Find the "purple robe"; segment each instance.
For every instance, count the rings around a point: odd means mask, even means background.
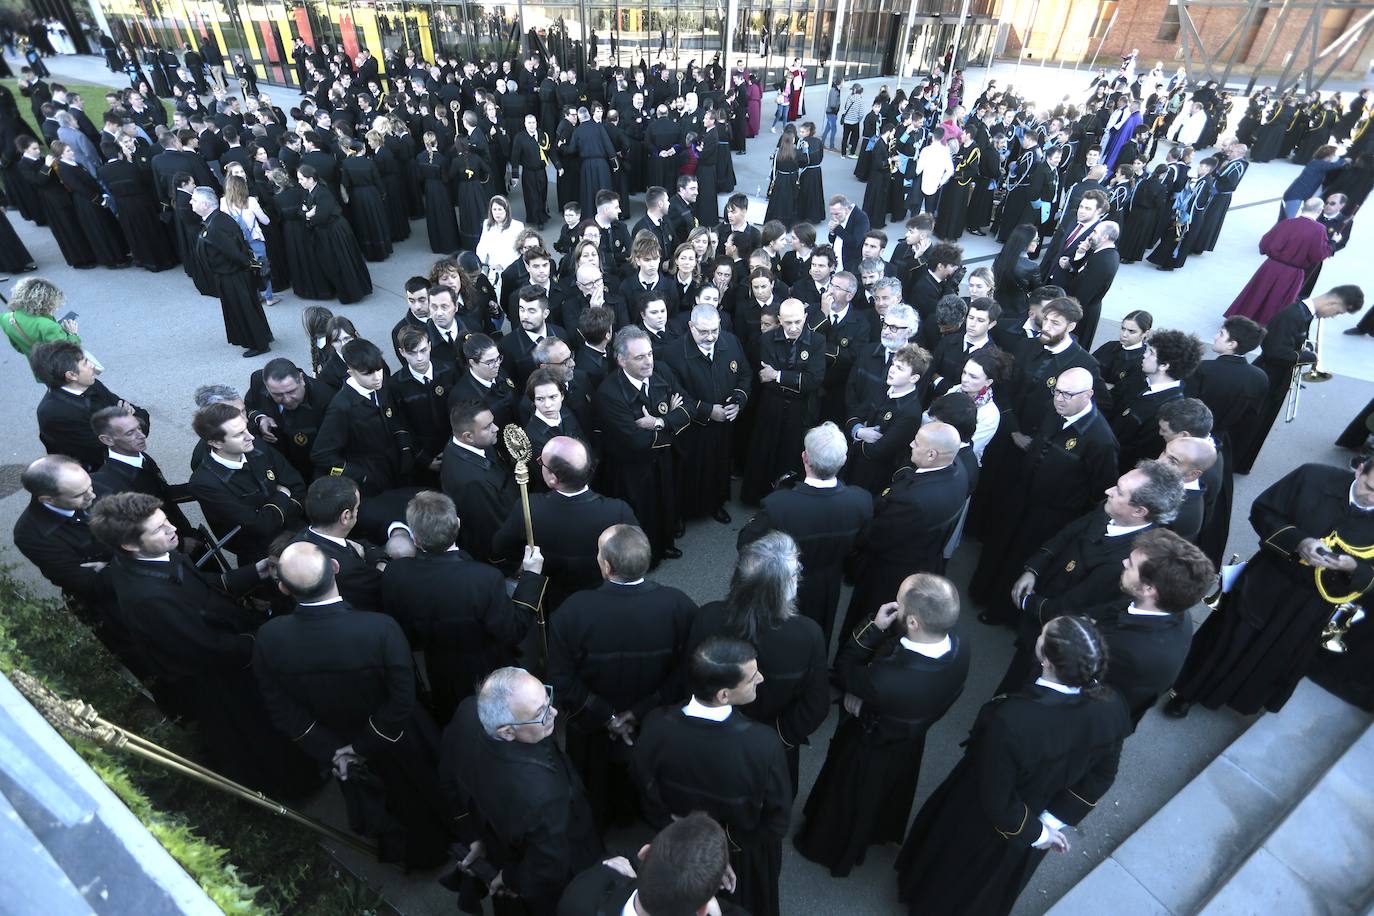
[[[1102,158],[1102,162],[1106,165],[1109,177],[1115,168],[1116,160],[1124,143],[1132,137],[1135,131],[1143,122],[1140,113],[1137,111],[1130,114],[1119,130],[1113,133]]]
[[[1315,220],[1301,216],[1280,221],[1261,238],[1259,252],[1267,257],[1226,312],[1225,316],[1244,315],[1264,326],[1285,306],[1298,299],[1307,271],[1331,255],[1331,248],[1324,226]]]

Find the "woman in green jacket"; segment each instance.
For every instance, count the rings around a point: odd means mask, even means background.
[[[15,286],[10,298],[11,311],[0,313],[0,325],[13,348],[27,358],[34,347],[41,343],[58,340],[64,340],[81,344],[75,318],[59,321],[54,317],[57,311],[66,304],[65,295],[55,284],[43,278],[31,277],[20,280]]]

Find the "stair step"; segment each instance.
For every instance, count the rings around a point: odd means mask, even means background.
[[[1116,916],[1146,916],[1196,913],[1261,844],[1310,789],[1368,729],[1372,718],[1304,679],[1280,714],[1265,714],[1048,911],[1053,916],[1076,916],[1088,912],[1111,912]],[[1132,774],[1123,771],[1117,785],[1128,788]]]
[[[1367,780],[1374,771],[1374,728],[1369,728],[1329,769],[1201,911],[1203,916],[1233,916],[1261,912],[1282,912],[1287,916],[1361,913],[1374,894],[1374,872],[1369,863],[1374,861],[1374,797]]]

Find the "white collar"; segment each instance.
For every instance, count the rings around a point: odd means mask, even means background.
[[[228,468],[235,470],[239,470],[244,468],[246,464],[246,455],[239,455],[237,462],[232,461],[212,449],[210,452],[210,458]]]
[[[61,390],[76,396],[84,396],[87,389],[76,390],[73,387],[64,385]]]
[[[1038,677],[1034,683],[1039,686],[1042,686],[1067,695],[1076,695],[1081,692],[1080,688],[1067,686],[1047,679],[1043,677]]]
[[[942,470],[950,465],[946,465],[941,467],[919,468],[914,468],[916,475]]]
[[[555,428],[561,425],[562,421],[561,415],[552,421],[543,416],[540,412],[534,411],[533,416],[551,428]]]
[[[1365,506],[1357,502],[1355,498],[1355,482],[1352,481],[1349,491],[1349,502],[1352,507],[1361,512],[1374,512],[1374,506]]]
[[[453,342],[456,338],[458,331],[458,322],[455,320],[452,326],[446,330],[433,323],[431,318],[431,323],[442,338],[447,342]]]
[[[1131,346],[1122,345],[1122,351],[1132,351],[1140,349],[1144,347],[1143,341]]]
[[[682,710],[686,716],[720,722],[725,721],[733,711],[733,707],[729,705],[718,707],[709,707],[699,702],[696,698],[692,697]]]
[[[324,606],[336,603],[342,603],[342,596],[333,596],[333,597],[306,602],[299,602],[299,606],[304,607],[317,607]]]
[[[1158,393],[1181,386],[1181,382],[1174,380],[1170,380],[1160,383],[1149,383],[1148,393],[1153,394]]]
[[[461,441],[454,437],[450,439],[453,444],[474,454],[478,455],[484,458],[488,457],[484,451]]]
[[[157,556],[145,557],[141,556],[135,558],[141,561],[148,562],[170,562],[170,553],[164,553]]]
[[[642,391],[644,383],[649,380],[640,380],[635,378],[623,370],[622,371],[633,388],[638,391]]]
[[[948,635],[937,643],[917,643],[904,636],[900,640],[901,645],[908,650],[932,659],[939,659],[952,650],[952,641]]]
[[[1116,524],[1115,522],[1109,521],[1106,527],[1106,535],[1109,537],[1116,537],[1135,532],[1151,526],[1149,522],[1138,525],[1130,526],[1124,526]]]
[[[549,336],[548,334],[547,323],[541,332],[534,332],[527,330],[525,330],[522,325],[522,330],[532,342],[537,343],[543,338]]]
[[[804,482],[808,485],[819,489],[837,488],[839,484],[838,478],[821,479],[811,476],[807,476]]]
[[[108,459],[118,461],[139,469],[143,467],[145,459],[143,455],[128,456],[117,453],[111,449],[107,449],[107,455]]]
[[[561,491],[554,491],[566,498],[572,498],[580,495],[589,492],[590,488],[589,486],[584,486],[584,487],[572,493],[564,493]]]
[[[980,341],[975,342],[965,335],[963,339],[963,344],[971,349],[969,350],[975,350],[983,348],[990,342],[991,338],[987,335]]]
[[[1184,482],[1184,490],[1201,490],[1201,482],[1199,478],[1198,480],[1188,481]]]
[[[408,371],[415,380],[422,383],[427,383],[433,380],[434,372],[434,365],[432,361],[429,367],[424,374],[416,374],[412,367],[407,366]]]
[[[1131,602],[1126,609],[1127,614],[1138,616],[1157,617],[1167,617],[1172,615],[1167,612],[1163,611],[1139,608],[1134,602]]]
[[[365,388],[350,375],[346,380],[346,384],[366,400],[372,403],[375,392]]]
[[[1061,353],[1072,345],[1073,341],[1071,335],[1066,335],[1064,339],[1059,344],[1054,347],[1045,346],[1044,349],[1048,352],[1055,355]]]
[[[1070,425],[1087,416],[1092,410],[1094,405],[1091,402],[1088,407],[1081,411],[1065,419],[1062,428],[1066,428]]]
[[[637,898],[638,892],[637,887],[626,901],[619,916],[638,916],[638,912],[635,905]]]
[[[611,579],[604,580],[609,584],[625,587],[631,587],[640,585],[647,581],[642,576],[634,580],[626,581],[619,581]]]
[[[71,509],[61,508],[54,506],[49,503],[40,503],[48,510],[67,518],[71,518],[75,516],[77,510]]]
[[[494,384],[494,380],[488,381],[483,379],[470,369],[469,368],[469,373],[476,382],[484,388],[490,389]]]
[[[347,547],[348,543],[346,539],[326,534],[311,526],[307,530],[315,535],[342,547]]]

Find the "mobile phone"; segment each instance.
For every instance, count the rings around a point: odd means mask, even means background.
[[[79,317],[75,311],[70,311],[59,319],[60,322],[73,321]]]

